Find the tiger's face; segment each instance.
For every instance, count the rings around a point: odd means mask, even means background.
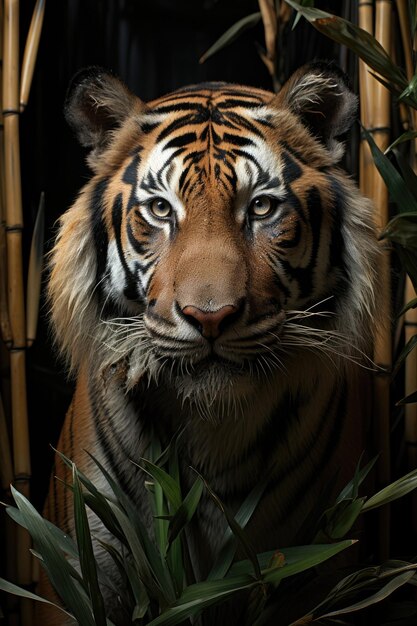
[[[348,179],[335,165],[342,153],[337,137],[349,127],[356,103],[338,72],[315,65],[298,72],[278,96],[256,89],[217,83],[186,88],[144,106],[114,78],[106,74],[90,75],[78,82],[69,98],[67,116],[85,145],[93,148],[89,158],[96,174],[65,218],[56,249],[51,284],[53,302],[63,297],[57,269],[62,249],[75,244],[74,223],[86,223],[89,236],[79,233],[78,247],[85,253],[83,273],[88,285],[73,291],[69,308],[82,308],[75,301],[84,299],[84,320],[93,315],[98,350],[113,352],[109,360],[130,359],[132,385],[146,372],[168,378],[184,396],[192,397],[213,388],[213,398],[234,388],[256,385],[256,376],[282,375],[295,353],[315,347],[322,350],[345,339],[346,347],[362,340],[366,314],[371,311],[375,248],[368,207]],[[79,350],[67,330],[72,357]],[[57,323],[64,307],[55,305]]]

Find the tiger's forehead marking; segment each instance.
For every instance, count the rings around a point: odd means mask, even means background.
[[[183,215],[184,206],[193,196],[204,194],[209,188],[218,195],[226,198],[251,188],[266,186],[279,170],[279,163],[277,146],[268,145],[268,130],[274,128],[272,111],[266,105],[274,95],[257,89],[250,93],[239,87],[223,87],[220,83],[208,88],[198,88],[177,92],[150,105],[141,125],[145,138],[138,186],[136,193],[139,201],[143,195],[162,195],[173,204],[176,195],[175,205],[182,204],[181,211]]]

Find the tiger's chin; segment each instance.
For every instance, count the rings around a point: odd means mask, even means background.
[[[256,380],[250,374],[247,368],[240,367],[232,363],[215,360],[200,363],[187,372],[171,374],[169,373],[165,380],[166,384],[172,388],[188,412],[196,414],[205,420],[217,423],[226,420],[237,420],[245,411],[256,389]]]

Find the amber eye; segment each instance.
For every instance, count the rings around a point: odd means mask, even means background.
[[[160,219],[165,219],[170,217],[172,213],[172,207],[169,202],[161,198],[156,198],[151,202],[149,206],[151,211],[154,216]]]
[[[277,202],[273,199],[265,195],[254,198],[249,207],[249,214],[254,217],[261,218],[266,217],[275,209]]]

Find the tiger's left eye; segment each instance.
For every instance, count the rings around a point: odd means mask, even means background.
[[[266,217],[272,213],[276,206],[277,202],[273,199],[265,195],[254,198],[251,203],[249,207],[249,212],[250,216],[260,218]]]
[[[161,198],[155,198],[150,204],[150,210],[154,216],[160,219],[165,219],[170,217],[172,213],[172,207],[169,202]]]

